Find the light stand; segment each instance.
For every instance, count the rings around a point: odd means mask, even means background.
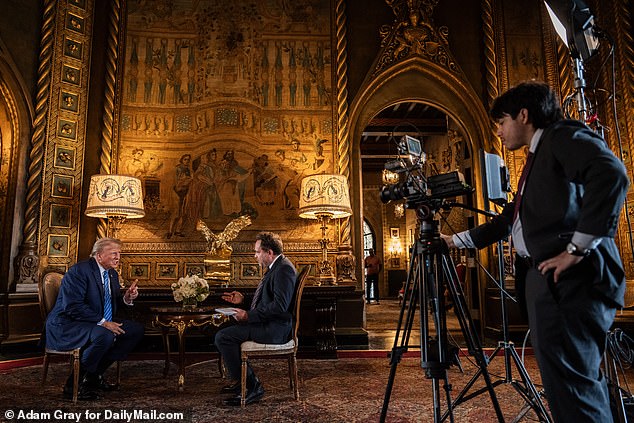
[[[519,421],[530,409],[534,410],[540,422],[552,422],[541,400],[538,392],[514,347],[514,343],[509,340],[508,321],[506,305],[507,296],[512,298],[506,289],[504,273],[504,258],[502,240],[497,242],[498,256],[498,272],[499,282],[491,276],[492,281],[500,288],[500,302],[502,325],[503,341],[498,342],[496,349],[489,356],[487,367],[501,350],[504,354],[505,370],[505,377],[492,383],[493,387],[503,384],[510,384],[517,391],[527,404],[513,421]],[[454,401],[452,407],[456,406],[468,399],[485,392],[485,387],[466,395],[480,376],[487,376],[481,367],[465,386]],[[459,203],[450,203],[444,207],[458,207],[473,211],[490,217],[495,216],[492,212],[482,210]],[[511,361],[512,361],[521,377],[521,381],[515,380],[513,376]]]
[[[346,177],[338,174],[320,174],[305,177],[301,183],[301,192],[299,204],[299,217],[309,219],[316,219],[320,221],[321,235],[319,242],[322,254],[321,260],[319,264],[319,278],[316,284],[337,285],[332,266],[328,260],[327,249],[329,241],[327,237],[328,222],[332,219],[344,218],[350,216],[352,212],[350,204],[349,190]]]

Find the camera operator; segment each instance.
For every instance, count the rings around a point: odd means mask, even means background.
[[[629,186],[624,166],[607,147],[604,140],[580,122],[564,120],[556,95],[546,84],[532,81],[522,83],[510,89],[494,101],[490,114],[498,126],[497,134],[504,146],[512,152],[528,145],[529,152],[514,201],[506,205],[501,214],[481,226],[452,236],[442,235],[449,247],[468,248],[482,248],[511,234],[516,253],[515,271],[517,292],[524,310],[528,315],[531,339],[553,418],[557,422],[612,422],[606,380],[599,369],[606,342],[606,334],[613,322],[616,307],[622,306],[625,287],[624,271],[614,239],[620,212]]]

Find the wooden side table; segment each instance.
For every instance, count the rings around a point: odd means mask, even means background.
[[[161,329],[165,354],[164,378],[168,374],[170,363],[169,331],[173,328],[177,330],[179,349],[179,367],[178,388],[179,392],[184,390],[185,348],[186,330],[191,327],[203,327],[211,325],[217,328],[229,320],[229,317],[220,313],[216,313],[215,308],[211,306],[202,306],[191,309],[185,309],[179,306],[163,306],[161,307],[151,307],[150,310],[154,315],[152,323],[153,326]]]

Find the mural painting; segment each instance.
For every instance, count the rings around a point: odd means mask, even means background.
[[[297,215],[300,181],[306,175],[333,171],[333,139],[335,134],[332,121],[331,30],[329,3],[316,0],[262,2],[253,0],[213,0],[166,2],[147,2],[129,1],[120,140],[117,161],[118,172],[138,177],[143,181],[146,218],[126,224],[123,238],[135,241],[156,242],[200,241],[200,234],[194,229],[199,218],[212,230],[220,230],[235,217],[246,214],[251,216],[257,230],[287,230],[289,221],[301,222]]]

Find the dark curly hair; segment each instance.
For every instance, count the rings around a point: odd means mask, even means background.
[[[563,119],[563,113],[556,94],[546,83],[537,81],[525,81],[510,89],[498,97],[494,102],[490,111],[490,116],[495,120],[499,120],[505,115],[509,115],[514,119],[516,118],[521,109],[527,109],[530,121],[536,129],[548,127],[555,122]]]
[[[279,235],[271,232],[260,232],[256,237],[256,241],[259,240],[260,242],[260,248],[267,251],[272,251],[276,256],[283,253],[283,243]]]

